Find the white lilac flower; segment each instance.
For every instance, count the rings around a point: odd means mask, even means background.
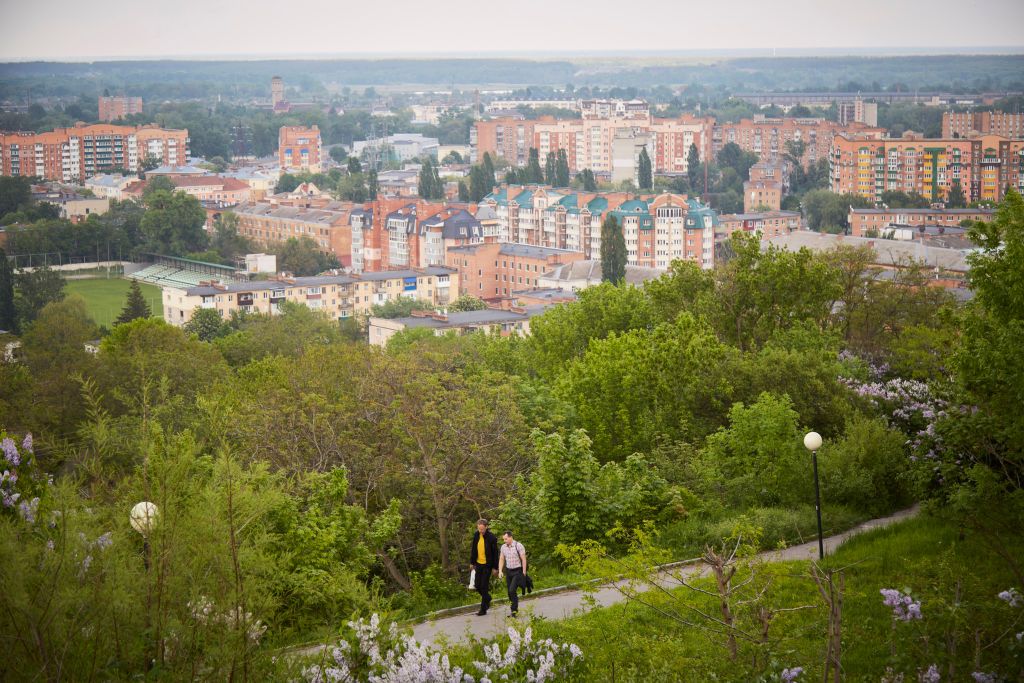
[[[925,670],[918,671],[918,678],[920,683],[939,683],[941,679],[937,666],[934,663]]]
[[[31,433],[27,433],[23,440],[22,449],[30,453],[34,452],[33,451],[33,438]]]

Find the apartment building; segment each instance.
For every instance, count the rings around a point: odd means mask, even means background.
[[[781,209],[782,185],[781,181],[765,180],[750,180],[743,183],[744,193],[743,200],[745,213],[757,211],[777,211]]]
[[[514,291],[539,287],[539,278],[554,267],[583,259],[584,255],[578,251],[509,243],[480,243],[453,247],[448,250],[446,265],[459,273],[459,294],[469,294],[484,299],[497,299],[512,296]]]
[[[240,180],[213,175],[166,175],[178,191],[182,191],[205,203],[210,203],[222,206],[229,206],[252,201],[252,190],[248,184]],[[121,196],[138,198],[142,195],[149,181],[133,181],[121,191]]]
[[[112,122],[134,114],[141,114],[143,111],[143,101],[141,97],[112,96],[99,96],[98,103],[99,120],[103,122]]]
[[[1012,140],[999,136],[980,136],[969,139],[928,139],[909,133],[898,139],[870,140],[839,135],[834,139],[830,159],[830,185],[833,192],[857,194],[880,203],[882,193],[889,190],[918,193],[936,202],[946,201],[953,187],[959,185],[968,201],[1000,201],[1007,186],[1024,190],[1024,140]]]
[[[787,152],[787,142],[803,142],[804,148],[801,162],[804,168],[820,160],[828,158],[833,138],[841,133],[850,137],[880,139],[885,133],[884,129],[875,128],[859,123],[843,125],[821,118],[766,118],[760,114],[751,119],[744,119],[735,123],[724,123],[715,125],[712,137],[712,153],[716,156],[726,144],[735,143],[745,150],[757,154],[762,161],[772,161],[781,160]]]
[[[845,125],[851,123],[861,123],[873,127],[877,126],[877,103],[873,102],[864,102],[861,98],[857,98],[851,101],[837,101],[838,115],[838,120],[841,125]]]
[[[303,171],[313,173],[319,173],[322,169],[322,141],[318,126],[314,125],[310,127],[298,126],[282,126],[279,130],[279,140],[278,151],[279,163],[282,171]]]
[[[185,325],[197,309],[215,309],[221,317],[227,319],[235,312],[256,313],[270,315],[279,314],[283,302],[300,303],[336,319],[368,314],[373,306],[404,298],[414,298],[431,308],[448,305],[458,290],[458,275],[454,270],[443,267],[432,267],[423,269],[410,269],[354,275],[326,275],[228,283],[212,282],[193,287],[164,287],[163,292],[164,320],[173,325]]]
[[[272,199],[268,202],[244,203],[232,209],[239,219],[238,233],[251,239],[261,246],[267,246],[282,242],[292,237],[299,238],[304,236],[313,240],[321,251],[332,254],[344,265],[351,265],[352,237],[349,218],[353,207],[351,202],[329,201],[318,202],[315,207],[312,202],[289,202]]]
[[[792,169],[792,165],[788,160],[782,159],[777,159],[773,160],[765,160],[759,161],[749,168],[749,179],[752,181],[772,181],[781,183],[782,189],[784,193],[789,191],[790,185],[790,176]]]
[[[71,128],[62,128],[43,133],[27,132],[0,132],[0,174],[14,176],[36,176],[49,180],[69,183],[82,181],[97,174],[116,169],[138,172],[149,159],[170,166],[180,166],[189,163],[188,130],[171,130],[150,126],[125,126],[109,124],[78,124]]]
[[[877,236],[889,230],[908,227],[915,229],[928,226],[957,227],[965,220],[990,222],[994,215],[994,209],[954,208],[937,209],[927,208],[890,208],[874,209],[850,208],[848,219],[852,235],[858,237]]]
[[[801,214],[797,212],[776,210],[764,212],[746,212],[742,214],[724,214],[719,217],[719,227],[716,235],[717,239],[726,239],[734,232],[741,231],[754,233],[759,232],[763,238],[770,238],[787,234],[800,228]]]
[[[606,216],[614,215],[623,231],[627,249],[627,264],[636,266],[665,269],[676,259],[690,260],[708,269],[713,267],[714,228],[717,224],[717,215],[707,207],[683,195],[635,195],[631,193],[586,193],[540,186],[503,186],[482,200],[481,207],[489,207],[497,218],[497,241],[569,250],[582,253],[587,260],[600,257],[601,225]]]
[[[403,267],[422,267],[446,263],[446,253],[451,247],[485,241],[483,227],[479,220],[463,208],[448,206],[444,203],[404,198],[381,198],[353,210],[350,217],[352,265],[354,272],[370,272]]]
[[[942,130],[942,137],[947,139],[958,138],[967,138],[979,135],[996,135],[1008,138],[1024,138],[1024,113],[1014,113],[994,111],[970,112],[948,112],[943,113]]]
[[[524,166],[527,162],[530,147],[534,146],[534,127],[537,121],[525,119],[521,116],[504,116],[476,122],[470,130],[470,161],[475,164],[481,162],[485,153],[489,153],[492,158],[501,157],[514,166]],[[539,119],[548,122],[555,122],[554,117],[547,116]]]

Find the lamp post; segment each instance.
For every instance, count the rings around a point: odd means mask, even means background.
[[[144,546],[144,564],[146,571],[146,598],[145,621],[146,643],[144,668],[147,672],[151,670],[154,658],[151,651],[150,617],[151,599],[151,594],[149,578],[150,562],[150,549],[148,537],[154,526],[159,513],[157,506],[150,502],[145,501],[137,503],[130,511],[130,523],[133,529],[142,535]]]
[[[815,490],[815,505],[817,520],[819,559],[823,559],[824,555],[822,527],[821,513],[820,492],[818,470],[816,453],[822,444],[822,437],[817,433],[812,431],[806,434],[803,441],[804,445],[812,454]]]

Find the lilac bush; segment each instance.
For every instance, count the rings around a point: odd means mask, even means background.
[[[785,683],[792,683],[804,672],[802,667],[785,668],[781,674],[781,680]]]
[[[994,673],[990,673],[977,671],[971,674],[972,679],[977,683],[998,683],[999,679]]]
[[[1001,592],[996,595],[1001,600],[1005,602],[1011,607],[1015,607],[1024,604],[1024,596],[1017,592],[1016,588],[1011,587],[1010,589]]]
[[[939,673],[938,668],[935,664],[931,664],[927,669],[919,670],[918,675],[918,679],[920,683],[939,683],[941,680],[941,676]]]
[[[892,608],[893,612],[892,616],[894,620],[905,622],[922,619],[921,606],[919,601],[915,601],[909,594],[904,594],[897,590],[893,589],[881,589],[880,592],[883,596],[883,604]]]
[[[497,642],[484,645],[484,660],[472,663],[480,675],[479,679],[450,662],[448,655],[407,635],[400,635],[396,624],[392,623],[386,631],[382,630],[379,616],[374,614],[368,622],[362,619],[347,623],[352,630],[352,637],[331,650],[331,661],[307,668],[302,672],[309,683],[340,683],[344,681],[374,683],[490,683],[498,681],[525,681],[529,683],[546,683],[564,678],[582,659],[582,652],[575,644],[556,643],[552,639],[535,640],[529,627],[522,633],[512,628],[508,629],[509,643],[504,653]]]

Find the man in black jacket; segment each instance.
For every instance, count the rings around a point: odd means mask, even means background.
[[[475,571],[475,577],[474,588],[481,594],[481,605],[477,616],[482,616],[486,614],[491,602],[489,587],[492,574],[497,575],[499,558],[497,539],[488,528],[488,521],[480,518],[477,523],[477,531],[474,533],[470,551],[470,569]]]

